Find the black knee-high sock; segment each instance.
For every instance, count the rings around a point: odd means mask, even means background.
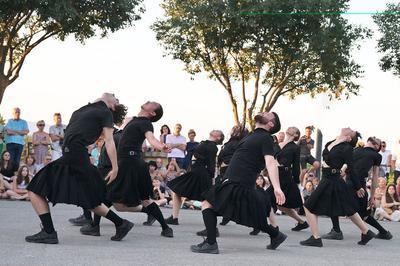
[[[333,230],[336,232],[341,232],[339,221],[339,217],[337,216],[333,216],[335,217],[331,217],[332,224],[333,226]]]
[[[101,218],[102,217],[96,214],[94,214],[92,225],[95,226],[99,226]],[[105,202],[107,203],[104,203],[109,209],[112,205],[113,204],[109,202]]]
[[[214,210],[210,208],[206,209],[205,208],[202,212],[204,222],[207,232],[207,242],[211,245],[215,243],[216,243],[216,232],[217,218],[216,214]]]
[[[110,209],[105,217],[106,218],[114,223],[117,228],[119,226],[122,225],[123,221],[123,219],[118,216],[118,215],[111,210]]]
[[[141,210],[149,215],[152,215],[160,224],[163,230],[167,229],[169,227],[166,223],[161,211],[159,208],[159,206],[154,202]]]
[[[369,216],[365,219],[365,222],[377,229],[382,234],[386,234],[387,232],[388,231],[384,229],[373,217]]]
[[[83,214],[86,219],[91,220],[92,220],[91,212],[89,210],[81,208],[83,209]]]
[[[55,231],[52,220],[50,212],[45,214],[39,215],[39,217],[41,221],[44,231],[50,234],[54,232]]]
[[[256,229],[260,230],[266,233],[272,238],[274,238],[278,236],[279,232],[279,228],[277,227],[273,227],[273,226],[266,223],[263,227],[264,228],[253,228]]]

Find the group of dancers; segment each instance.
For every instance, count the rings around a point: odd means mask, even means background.
[[[322,247],[323,243],[319,234],[317,216],[326,215],[332,218],[333,228],[324,238],[343,239],[338,216],[348,216],[361,232],[361,240],[357,243],[365,246],[372,238],[391,239],[392,235],[368,214],[368,198],[365,181],[370,167],[374,169],[374,185],[377,178],[381,157],[379,153],[381,141],[374,137],[369,138],[365,147],[354,149],[360,135],[349,128],[344,128],[336,139],[327,143],[323,152],[322,179],[319,185],[304,204],[298,186],[300,174],[300,148],[296,143],[300,137],[300,131],[295,127],[288,127],[284,142],[275,143],[272,136],[281,130],[280,116],[273,112],[264,112],[255,116],[255,130],[251,133],[239,126],[233,128],[230,139],[223,147],[217,158],[218,147],[225,140],[221,130],[211,130],[209,139],[201,142],[194,152],[191,170],[169,182],[168,186],[174,192],[172,216],[165,220],[158,206],[151,198],[153,192],[152,183],[147,163],[143,159],[142,144],[146,139],[154,148],[169,153],[172,147],[158,141],[154,136],[152,123],[158,121],[163,115],[163,107],[157,102],[148,102],[141,106],[140,112],[123,125],[121,130],[115,130],[114,125],[120,126],[126,114],[126,109],[113,94],[104,93],[102,97],[74,112],[66,129],[63,147],[63,156],[45,167],[35,175],[28,187],[31,202],[42,223],[42,229],[39,233],[26,237],[26,242],[53,244],[58,243],[58,237],[53,225],[48,202],[73,204],[95,213],[93,222],[81,228],[81,234],[96,236],[100,235],[100,216],[115,223],[116,233],[110,240],[121,241],[133,227],[133,223],[120,217],[109,208],[113,206],[119,212],[143,212],[161,224],[161,236],[173,238],[173,229],[167,224],[177,224],[182,197],[192,200],[202,201],[202,213],[205,229],[196,233],[206,237],[202,243],[190,247],[192,252],[218,254],[219,250],[216,239],[219,235],[216,218],[221,215],[225,222],[231,221],[266,233],[271,237],[267,249],[275,249],[285,241],[288,236],[281,232],[274,216],[276,207],[298,222],[292,231],[299,231],[310,227],[312,235],[299,244],[306,246]],[[101,136],[105,139],[99,169],[90,164],[87,148]],[[272,187],[266,191],[255,188],[256,179],[265,168]],[[303,220],[294,209],[304,207],[307,221]],[[366,222],[379,230],[377,235],[367,228]],[[216,165],[220,167],[220,175],[214,180]]]

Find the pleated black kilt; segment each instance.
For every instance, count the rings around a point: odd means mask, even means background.
[[[136,206],[140,205],[142,200],[149,200],[153,193],[153,187],[148,165],[141,157],[131,157],[127,158],[120,158],[118,162],[119,169],[118,174],[116,179],[111,183],[107,193],[107,199],[114,203],[122,203],[128,206]]]
[[[350,216],[356,213],[357,207],[354,200],[353,196],[350,192],[344,180],[340,175],[340,173],[333,174],[330,170],[322,170],[322,179],[320,183],[315,190],[304,204],[305,207],[312,213],[316,215],[325,215],[330,217],[337,216]]]
[[[78,152],[72,152],[70,151],[57,160],[47,165],[38,172],[31,181],[27,189],[47,199],[54,205],[58,203],[73,204],[88,209],[92,209],[98,206],[102,203],[105,196],[105,184],[103,178],[97,168],[90,163],[89,156],[86,151]]]
[[[279,177],[281,189],[285,195],[286,200],[282,207],[291,208],[291,209],[300,208],[303,204],[302,198],[298,186],[294,181],[292,177],[292,173],[290,168],[286,168],[280,167],[279,170]]]
[[[204,165],[195,162],[192,166],[191,171],[184,174],[168,182],[168,187],[179,196],[189,198],[187,199],[201,201],[204,199],[201,194],[208,190],[209,190],[212,185],[212,178],[209,173],[207,169]]]
[[[203,197],[212,205],[214,210],[221,216],[237,223],[237,224],[260,229],[265,228],[270,213],[271,207],[270,195],[264,191],[250,187],[244,186],[237,182],[227,179],[222,183],[211,187],[207,192],[203,193]]]

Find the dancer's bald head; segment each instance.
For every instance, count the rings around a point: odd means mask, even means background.
[[[103,93],[101,97],[101,101],[102,100],[106,103],[107,107],[114,111],[116,106],[119,104],[119,101],[113,93]]]

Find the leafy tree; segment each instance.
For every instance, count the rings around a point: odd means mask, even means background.
[[[378,40],[378,50],[384,54],[380,62],[380,66],[383,71],[387,71],[392,70],[395,75],[400,75],[400,3],[396,4],[387,4],[386,10],[382,14],[378,14],[374,16],[374,20],[383,36]]]
[[[232,108],[235,123],[251,122],[255,112],[271,110],[281,95],[286,95],[292,98],[301,94],[308,94],[314,96],[319,93],[327,93],[331,97],[338,98],[358,93],[359,85],[354,82],[354,78],[360,77],[362,73],[361,67],[351,59],[351,49],[358,46],[356,42],[370,35],[367,29],[351,25],[340,13],[348,10],[348,0],[227,0],[222,1],[202,0],[164,0],[162,6],[166,16],[155,22],[152,26],[158,40],[165,49],[167,55],[182,61],[185,65],[185,69],[189,74],[207,73],[210,78],[217,80],[227,92]]]
[[[23,65],[28,54],[42,42],[52,37],[63,40],[69,35],[73,35],[75,39],[83,43],[87,39],[94,36],[98,31],[103,38],[110,32],[114,32],[130,25],[135,21],[140,19],[140,15],[144,10],[142,4],[143,0],[112,0],[108,1],[100,0],[59,0],[55,1],[41,0],[0,0],[0,104],[6,88],[18,78]]]

